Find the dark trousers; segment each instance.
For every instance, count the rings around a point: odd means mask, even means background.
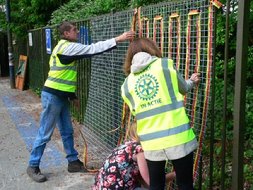
[[[182,158],[176,160],[172,160],[172,163],[176,173],[176,182],[179,189],[180,190],[193,190],[193,153],[191,153],[186,156]],[[164,190],[165,186],[165,165],[166,161],[153,161],[147,160],[148,170],[149,168],[150,182],[150,190]]]

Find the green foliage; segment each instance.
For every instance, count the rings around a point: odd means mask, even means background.
[[[224,77],[225,37],[226,28],[225,27],[225,12],[221,11],[218,11],[217,16],[216,52],[215,63],[216,67],[215,88],[215,119],[215,132],[214,136],[216,143],[215,149],[214,176],[214,181],[219,182],[217,185],[219,186],[221,175],[221,142],[224,137],[223,137],[221,132],[224,125],[223,117],[224,113],[223,109],[224,97]],[[229,48],[227,74],[227,97],[226,132],[227,136],[226,149],[225,186],[229,189],[231,184],[232,152],[233,138],[233,124],[234,104],[235,82],[236,49],[237,21],[237,11],[238,1],[231,1],[231,11],[229,23]],[[252,164],[253,156],[252,149],[253,151],[253,89],[252,85],[253,77],[253,24],[253,14],[251,13],[249,19],[250,26],[249,29],[249,37],[248,62],[245,75],[246,75],[247,86],[246,93],[245,122],[245,128],[244,137],[245,141],[244,152],[244,167],[245,189],[251,188],[246,184],[253,184],[252,172],[253,172]],[[252,13],[253,5],[251,2],[251,11]]]
[[[11,6],[11,29],[15,36],[19,37],[26,37],[28,30],[36,28],[42,27],[48,24],[53,25],[58,24],[64,20],[69,20],[73,21],[82,20],[94,16],[108,13],[113,12],[120,11],[135,7],[161,2],[162,1],[156,0],[131,0],[133,1],[125,0],[61,0],[57,1],[51,0],[10,0]],[[6,19],[4,13],[0,14],[0,23],[1,29],[6,30]],[[5,4],[5,0],[0,0],[1,5]]]
[[[163,1],[160,0],[132,0],[131,4],[133,8],[134,7],[144,6],[148,5],[158,3]]]
[[[41,93],[42,89],[40,88],[35,88],[31,90],[38,96],[41,97]]]
[[[11,0],[10,2],[11,20],[11,24],[10,26],[14,35],[18,37],[19,38],[25,37],[27,36],[27,32],[28,30],[36,28],[45,26],[47,24],[51,17],[51,13],[64,3],[68,2],[70,0],[62,0],[58,1],[50,0]],[[6,21],[5,14],[0,14],[0,25],[4,31],[6,28]],[[0,0],[0,4],[5,4],[5,0]]]
[[[154,3],[163,2],[160,0],[131,0],[133,1],[125,0],[75,0],[71,0],[70,2],[65,4],[57,10],[52,13],[52,19],[50,20],[50,24],[53,25],[58,24],[63,20],[73,20],[71,21],[81,20],[85,19],[90,18],[93,16],[119,11],[125,10],[131,8],[147,5]]]
[[[118,0],[81,0],[83,1],[77,0],[72,0],[68,3],[67,3],[61,7],[57,10],[53,12],[52,17],[51,21],[50,19],[50,24],[55,25],[53,24],[58,24],[64,20],[69,20],[74,21],[89,18],[92,16],[99,15],[115,11],[119,11],[129,6],[128,3],[130,2],[126,0],[116,1]]]

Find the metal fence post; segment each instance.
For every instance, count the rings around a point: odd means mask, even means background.
[[[9,68],[10,80],[10,84],[11,88],[15,88],[15,76],[14,71],[13,54],[12,37],[10,26],[11,19],[10,18],[10,1],[8,0],[6,0],[6,12],[7,28],[8,43],[8,47],[9,63]]]
[[[248,20],[249,22],[250,4],[250,0],[240,0],[238,3],[238,11],[237,34],[237,41],[236,62],[235,85],[234,112],[234,127],[233,132],[234,136],[233,143],[233,148],[232,171],[232,190],[243,190],[243,153],[244,139],[245,117],[245,110],[246,88],[246,77],[245,73],[246,73],[248,45],[249,25]]]
[[[225,178],[226,160],[226,143],[227,137],[226,133],[227,125],[226,126],[227,120],[227,86],[228,64],[229,46],[229,25],[230,7],[230,0],[227,0],[226,5],[226,28],[225,41],[225,45],[224,68],[224,85],[223,92],[224,96],[223,105],[223,118],[222,137],[222,157],[221,176],[221,190],[224,190],[225,188]]]

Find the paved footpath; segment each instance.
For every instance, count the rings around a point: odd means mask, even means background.
[[[29,91],[28,90],[22,91],[15,89],[10,89],[9,78],[0,78],[0,190],[69,190],[67,189],[75,190],[86,190],[91,189],[91,186],[94,180],[94,174],[85,173],[67,173],[67,163],[60,138],[56,138],[54,133],[51,141],[47,146],[41,162],[41,171],[48,177],[48,181],[44,183],[37,183],[33,181],[27,176],[26,172],[29,156],[35,136],[36,136],[39,124],[39,116],[41,108],[40,99]]]

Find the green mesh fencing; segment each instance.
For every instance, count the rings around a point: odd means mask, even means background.
[[[89,88],[89,95],[84,122],[83,132],[88,143],[88,148],[89,162],[94,161],[100,165],[102,161],[108,153],[117,143],[119,136],[119,131],[116,129],[120,126],[122,114],[122,105],[123,103],[120,94],[120,87],[124,79],[124,75],[122,71],[122,64],[124,59],[124,55],[127,48],[128,42],[119,43],[119,44],[115,50],[96,56],[92,58],[91,75],[91,80]],[[95,18],[91,20],[91,41],[95,42],[108,39],[116,36],[130,29],[130,27],[133,11],[131,10],[110,15],[110,14]]]
[[[154,40],[163,52],[163,56],[168,57],[174,60],[175,66],[185,78],[189,78],[193,72],[197,72],[201,74],[201,80],[197,88],[188,93],[185,97],[185,104],[189,118],[191,119],[191,125],[194,129],[201,145],[195,155],[194,174],[196,180],[198,176],[198,163],[200,159],[206,125],[207,116],[210,99],[210,90],[213,60],[213,45],[214,41],[213,34],[213,11],[214,7],[207,0],[193,0],[191,1],[174,1],[140,8],[138,14],[136,31],[138,36],[148,37]],[[115,147],[119,139],[123,103],[120,94],[120,88],[123,82],[124,78],[122,67],[128,43],[119,44],[117,49],[92,58],[91,73],[91,79],[89,89],[89,95],[84,122],[83,133],[87,141],[88,153],[88,162],[96,162],[101,163],[112,149]],[[91,41],[95,42],[113,37],[131,28],[132,18],[134,14],[134,10],[131,10],[118,13],[105,15],[91,19]]]
[[[80,109],[78,109],[73,106],[72,107],[72,112],[77,120],[83,123],[86,106],[88,99],[89,83],[90,79],[91,65],[91,60],[92,59],[88,58],[87,59],[83,59],[79,61],[78,60],[77,69],[78,73],[77,78],[77,90],[76,94],[78,98],[80,101]],[[79,42],[83,44],[89,44],[91,39],[90,38],[90,21],[88,20],[84,20],[86,21],[81,21],[77,22],[77,27],[79,30]]]
[[[30,34],[30,43],[28,47],[28,59],[29,79],[28,84],[31,89],[41,90],[44,84],[49,68],[48,62],[50,54],[48,56],[45,52],[45,47],[46,49],[45,42],[45,38],[44,29],[36,29],[38,30],[33,30],[29,32]]]

